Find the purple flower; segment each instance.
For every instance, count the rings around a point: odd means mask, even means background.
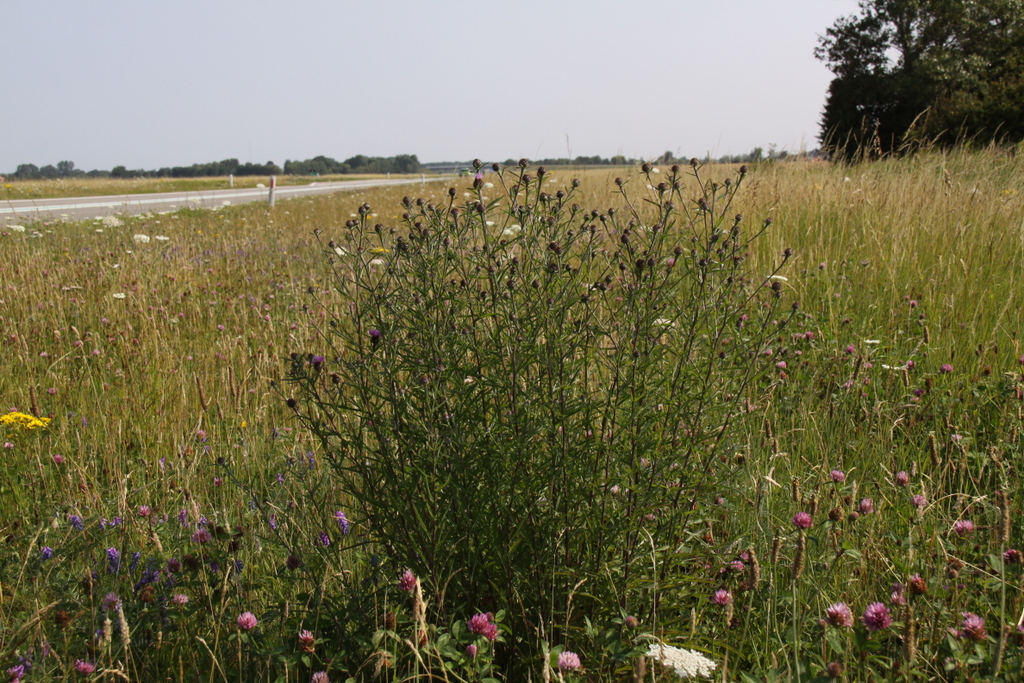
[[[892,618],[889,610],[882,602],[875,602],[868,605],[861,620],[868,630],[874,632],[888,628],[892,623]]]
[[[189,597],[184,594],[175,594],[170,601],[173,605],[180,607],[186,605],[189,601]]]
[[[972,520],[962,519],[956,521],[953,526],[953,532],[958,536],[963,536],[968,535],[974,532],[974,524]]]
[[[908,473],[904,471],[899,471],[901,472],[897,472],[894,478],[894,483],[898,486],[903,487],[908,485],[910,477]]]
[[[7,669],[7,673],[10,677],[11,683],[15,683],[22,680],[25,672],[25,666],[20,664]]]
[[[902,606],[906,604],[906,599],[904,593],[904,585],[900,583],[893,584],[890,599],[892,603],[897,606]]]
[[[476,645],[472,644],[466,646],[465,652],[467,656],[471,659],[475,659],[478,653],[478,649]]]
[[[84,526],[83,519],[77,515],[73,514],[68,517],[70,525],[79,531],[83,530]]]
[[[558,657],[558,664],[559,670],[563,672],[568,671],[573,671],[578,670],[581,666],[581,662],[579,657],[576,653],[569,651],[562,651]]]
[[[984,619],[975,614],[967,612],[962,612],[962,627],[956,634],[959,638],[976,641],[982,641],[987,639],[987,631],[985,627]]]
[[[240,630],[244,631],[248,631],[254,628],[257,624],[257,618],[252,613],[247,611],[240,614],[237,620],[237,625]]]
[[[318,671],[313,674],[311,678],[311,683],[329,683],[329,679],[328,675],[326,671]]]
[[[402,575],[399,580],[399,588],[404,591],[409,592],[415,590],[417,579],[411,570],[407,569]]]
[[[208,543],[212,538],[210,532],[205,528],[198,528],[192,536],[192,541],[196,543],[203,544]]]
[[[849,628],[853,626],[854,620],[852,611],[846,603],[840,602],[827,607],[826,612],[827,622],[832,626]]]
[[[140,505],[137,510],[138,516],[145,518],[151,516],[151,508],[146,505]]]
[[[954,367],[950,364],[943,364],[940,368],[940,373],[947,374],[953,372]]]
[[[343,535],[349,535],[349,522],[344,512],[342,511],[336,511],[335,516]]]
[[[806,512],[802,511],[793,516],[792,523],[799,529],[806,529],[811,527],[813,522],[811,515]]]
[[[875,510],[873,500],[869,498],[864,498],[860,500],[858,507],[858,512],[862,515],[872,514]]]
[[[846,478],[846,474],[841,470],[835,469],[830,472],[830,477],[833,482],[838,483],[844,482]]]
[[[52,557],[53,549],[45,545],[41,550],[41,558],[44,560],[48,560]]]
[[[716,605],[725,606],[732,602],[732,594],[727,590],[723,589],[719,589],[712,595],[712,600]]]
[[[1024,555],[1018,549],[1007,549],[1003,555],[1004,563],[1009,564],[1020,564],[1024,563]]]
[[[487,613],[479,613],[470,618],[467,623],[468,628],[472,633],[483,636],[492,642],[498,638],[498,627],[493,621],[493,614],[489,612]]]
[[[324,531],[320,531],[318,535],[317,541],[321,546],[326,548],[330,546],[331,542],[330,536]]]
[[[311,358],[310,363],[313,368],[318,370],[322,367],[326,360],[324,356],[320,355],[315,355]]]
[[[912,502],[915,508],[921,508],[923,507],[928,503],[924,495],[918,495],[920,494],[912,496]]]
[[[74,663],[74,668],[76,672],[84,674],[93,673],[96,668],[95,664],[85,660],[76,659]]]
[[[106,554],[108,558],[108,569],[110,573],[116,573],[119,571],[121,558],[119,552],[116,548],[112,547],[106,550]]]
[[[116,608],[119,603],[121,602],[119,597],[115,592],[110,592],[105,595],[101,603],[103,608],[107,610],[111,610]]]
[[[382,337],[382,333],[379,329],[375,328],[371,328],[368,333],[372,344],[376,345],[380,342]]]

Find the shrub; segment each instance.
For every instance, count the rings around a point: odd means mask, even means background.
[[[578,182],[559,188],[542,167],[531,175],[524,164],[475,181],[465,194],[452,189],[443,203],[405,198],[401,229],[371,224],[371,208],[364,204],[343,238],[324,245],[347,307],[335,313],[325,330],[326,356],[292,354],[291,376],[300,398],[289,403],[321,442],[339,489],[352,498],[365,526],[397,571],[411,567],[438,596],[435,608],[453,615],[508,610],[508,657],[525,664],[541,650],[541,640],[564,642],[583,638],[584,624],[638,616],[644,627],[673,631],[692,591],[691,564],[701,544],[700,498],[743,449],[730,440],[730,426],[764,387],[758,381],[772,362],[769,341],[787,321],[778,315],[781,287],[774,273],[749,272],[746,260],[752,243],[771,221],[748,234],[729,208],[745,175],[719,183],[703,180],[695,163],[690,180],[677,166],[660,183],[656,170],[644,165],[648,187],[635,195],[621,179],[615,182],[622,209],[587,209],[573,202]],[[657,613],[659,592],[671,589],[675,610]],[[636,655],[628,650],[614,650],[611,661]],[[594,666],[595,652],[583,653],[585,665]]]

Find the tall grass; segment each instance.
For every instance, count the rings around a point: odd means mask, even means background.
[[[347,251],[385,247],[409,231],[399,187],[285,202],[126,220],[122,227],[56,223],[0,232],[0,311],[7,372],[0,376],[4,408],[54,418],[44,429],[5,425],[0,508],[0,646],[4,668],[30,665],[36,679],[85,680],[104,671],[145,680],[306,680],[323,670],[334,680],[399,679],[446,668],[450,680],[521,674],[542,679],[542,661],[516,662],[513,648],[530,615],[525,600],[464,577],[484,564],[431,570],[423,558],[397,553],[360,502],[289,404],[291,354],[327,356],[324,377],[335,371],[329,321],[350,316],[351,290],[340,290],[322,249],[330,239]],[[769,373],[753,385],[691,513],[678,521],[689,536],[676,549],[690,559],[675,585],[645,585],[645,610],[593,610],[590,622],[537,623],[531,631],[551,662],[563,651],[578,652],[591,678],[614,678],[630,666],[650,677],[669,677],[668,668],[637,656],[653,638],[705,651],[717,661],[719,680],[810,680],[843,670],[847,680],[945,680],[1020,675],[1021,654],[1016,627],[1022,609],[1019,532],[1011,522],[1020,507],[1021,350],[1024,217],[1020,159],[992,150],[928,155],[852,167],[781,163],[753,167],[730,208],[755,226],[768,216],[774,224],[751,248],[745,267],[765,277],[774,271],[785,248],[795,249],[780,282],[783,308],[801,304],[793,319],[765,344]],[[612,173],[585,172],[572,200],[582,208],[630,212]],[[620,174],[641,218],[658,211],[658,186],[671,171]],[[497,358],[518,346],[508,326],[465,348]],[[872,632],[859,618],[870,602],[884,602],[895,623]],[[467,628],[476,611],[496,613],[497,642]],[[829,625],[826,607],[846,602],[857,619],[853,627]],[[560,168],[543,179],[544,193],[570,187],[574,174]],[[482,390],[486,375],[461,376],[456,397]],[[420,191],[425,204],[447,205],[444,188],[428,184]],[[419,574],[421,600],[398,583],[406,567]],[[559,304],[524,297],[519,304],[555,317]],[[705,186],[682,171],[681,193],[694,200]],[[544,335],[572,344],[573,327],[551,323]],[[456,183],[456,201],[479,200],[475,190],[470,179]],[[701,168],[700,177],[721,184],[735,169]],[[586,511],[551,506],[552,525]],[[612,571],[603,590],[634,590]],[[676,540],[667,528],[651,534],[654,546]],[[811,514],[811,526],[801,530],[792,521],[799,511]],[[642,575],[651,557],[638,554],[631,566]],[[364,334],[381,320],[364,312]],[[171,238],[136,243],[134,234]],[[459,538],[433,549],[451,552]]]

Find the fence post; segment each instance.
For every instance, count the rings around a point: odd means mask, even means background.
[[[275,202],[275,198],[276,176],[270,176],[270,181],[268,197],[268,203],[270,207],[274,207]]]
[[[233,188],[234,187],[233,178],[233,174],[229,174],[229,188]]]

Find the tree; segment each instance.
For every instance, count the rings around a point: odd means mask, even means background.
[[[857,154],[885,154],[900,150],[904,144],[918,140],[932,140],[948,145],[966,137],[983,142],[995,139],[1021,140],[1024,136],[1024,55],[1024,4],[1019,0],[860,0],[860,14],[840,19],[821,36],[815,53],[836,75],[830,86],[822,117],[820,139],[831,152],[847,158]]]

